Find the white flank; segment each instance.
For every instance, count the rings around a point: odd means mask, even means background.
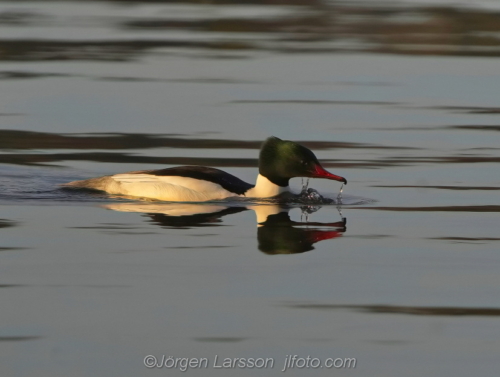
[[[189,201],[193,202],[222,199],[236,195],[224,189],[220,185],[208,181],[191,178],[175,176],[158,176],[146,174],[126,174],[118,174],[111,177],[120,187],[121,194],[151,198],[162,200],[175,201]]]
[[[133,174],[125,173],[111,176],[100,189],[112,194],[125,195],[141,197],[169,201],[182,201],[197,202],[222,199],[236,195],[224,189],[219,185],[212,182],[192,178],[173,176],[158,176],[146,174]]]

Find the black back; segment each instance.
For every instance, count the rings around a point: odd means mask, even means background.
[[[228,191],[241,195],[254,186],[224,171],[215,168],[200,166],[178,166],[180,167],[175,167],[158,170],[141,171],[135,173],[148,174],[159,176],[178,176],[208,181],[218,184]]]

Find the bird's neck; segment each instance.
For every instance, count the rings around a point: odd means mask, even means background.
[[[267,178],[260,174],[259,174],[257,178],[255,186],[247,191],[244,196],[251,197],[262,198],[267,197],[271,197],[276,196],[285,192],[290,192],[289,186],[283,187],[273,183]]]

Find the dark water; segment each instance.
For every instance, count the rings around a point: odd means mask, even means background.
[[[1,376],[34,376],[249,375],[463,376],[494,375],[498,368],[500,295],[499,172],[500,14],[491,2],[462,6],[458,2],[210,1],[0,1],[0,340]],[[348,179],[341,205],[236,201],[196,204],[143,201],[59,188],[60,183],[118,172],[191,164],[219,167],[249,182],[255,181],[259,144],[270,135],[298,141],[312,149],[327,169]],[[291,368],[281,373],[288,355],[321,360],[356,358],[356,368]],[[147,355],[209,360],[207,368],[145,368],[144,360]],[[221,365],[224,358],[271,358],[274,368],[216,368],[215,357]],[[328,198],[337,198],[339,182],[311,180],[310,185]],[[292,183],[300,191],[300,178]]]

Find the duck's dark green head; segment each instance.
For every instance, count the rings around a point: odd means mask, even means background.
[[[296,177],[324,178],[339,181],[347,184],[346,179],[327,172],[321,165],[312,151],[305,147],[292,141],[282,140],[276,137],[269,137],[263,144],[260,152],[259,161],[259,173],[275,184],[284,187],[288,186],[289,179]]]

